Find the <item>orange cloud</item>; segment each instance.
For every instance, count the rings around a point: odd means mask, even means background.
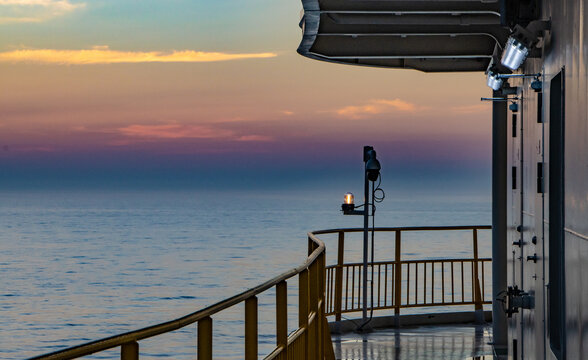
[[[155,139],[170,139],[193,138],[199,138],[203,139],[208,138],[216,138],[231,137],[234,135],[232,131],[226,130],[221,130],[203,126],[191,126],[176,124],[165,124],[163,125],[132,125],[117,129],[122,134],[131,137],[137,137]]]
[[[424,109],[418,107],[414,104],[398,99],[389,100],[383,99],[372,99],[366,105],[352,106],[347,106],[335,111],[338,115],[354,119],[358,119],[363,118],[368,115],[372,115],[392,112],[396,111],[405,112],[414,112]]]
[[[220,139],[228,141],[251,142],[267,142],[275,140],[270,136],[254,134],[239,134],[231,130],[217,128],[199,125],[165,124],[157,125],[145,125],[136,124],[116,129],[117,132],[127,137],[127,139],[117,140],[112,144],[121,145],[127,145],[133,142],[128,138],[139,138],[142,140],[163,140],[186,139]]]
[[[96,46],[91,49],[81,50],[30,49],[24,49],[4,52],[0,52],[0,62],[71,65],[109,64],[122,63],[137,63],[160,62],[164,63],[187,62],[213,62],[246,59],[261,58],[270,58],[278,55],[274,53],[236,53],[206,52],[189,50],[166,52],[155,51],[149,52],[139,52],[111,50],[106,46]]]

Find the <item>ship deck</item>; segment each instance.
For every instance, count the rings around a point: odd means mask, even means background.
[[[393,329],[376,329],[368,333],[357,333],[353,332],[332,336],[333,345],[335,352],[335,358],[339,360],[388,359],[402,360],[407,359],[415,360],[426,359],[462,360],[466,359],[477,360],[488,360],[492,359],[493,350],[490,344],[492,336],[492,327],[488,324],[483,325],[465,324],[455,324],[453,325],[416,326]]]

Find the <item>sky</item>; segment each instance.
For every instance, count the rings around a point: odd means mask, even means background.
[[[238,188],[323,187],[332,184],[354,185],[362,175],[362,146],[373,145],[382,164],[383,181],[389,186],[412,188],[468,188],[489,192],[491,151],[491,107],[479,99],[490,94],[482,73],[428,74],[412,70],[382,69],[326,63],[302,57],[295,52],[301,38],[299,0],[0,0],[0,187],[31,189],[49,187],[169,187]]]

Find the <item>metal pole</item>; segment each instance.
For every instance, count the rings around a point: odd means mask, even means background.
[[[507,202],[506,198],[507,194],[507,102],[493,102],[492,121],[492,275],[492,285],[493,303],[492,307],[493,317],[493,335],[495,348],[507,348],[507,326],[506,315],[500,302],[495,300],[507,291],[507,240],[506,236],[507,220]],[[494,91],[493,96],[496,97],[500,96],[500,92]]]
[[[368,265],[368,237],[369,215],[369,210],[370,206],[368,202],[370,201],[369,194],[369,183],[367,175],[367,168],[364,172],[364,179],[365,177],[364,186],[364,221],[363,244],[363,273],[362,277],[363,297],[363,301],[362,314],[363,322],[367,321],[367,307],[368,303],[367,278],[368,273],[367,269]]]

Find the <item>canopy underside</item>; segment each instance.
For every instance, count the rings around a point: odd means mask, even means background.
[[[505,43],[509,33],[508,29],[502,26],[498,1],[463,0],[459,1],[428,1],[418,0],[406,1],[384,0],[302,0],[304,10],[300,25],[303,30],[303,39],[298,49],[299,53],[310,58],[326,61],[357,65],[415,69],[430,72],[469,71],[486,71],[496,45]]]

